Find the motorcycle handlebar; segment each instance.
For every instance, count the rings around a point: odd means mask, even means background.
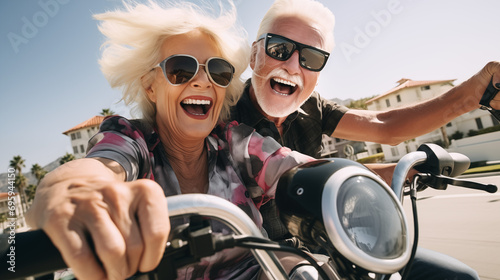
[[[430,177],[435,179],[429,186],[438,189],[446,189],[446,184],[452,184],[473,189],[481,190],[493,193],[497,191],[497,187],[493,185],[488,185],[449,178],[460,175],[468,169],[470,165],[470,159],[465,155],[458,153],[448,152],[436,144],[423,144],[418,149],[418,151],[407,154],[400,159],[397,164],[394,171],[391,184],[392,189],[400,201],[403,202],[404,189],[406,178],[412,168],[414,168]]]
[[[47,274],[67,267],[57,249],[52,243],[47,235],[41,230],[24,232],[14,232],[0,235],[0,279],[15,279]],[[170,217],[189,215],[201,215],[221,221],[231,228],[236,234],[263,237],[261,232],[247,214],[235,205],[228,201],[218,197],[202,194],[187,194],[166,197]],[[262,250],[250,249],[266,274],[271,279],[287,279],[287,275],[273,252]]]
[[[0,279],[14,279],[25,278],[31,276],[41,276],[67,267],[63,260],[61,255],[49,238],[42,230],[34,230],[36,231],[21,232],[19,233],[12,231],[8,234],[4,234],[0,235]]]
[[[392,179],[391,183],[391,187],[394,192],[396,196],[401,202],[403,201],[404,187],[406,180],[407,174],[409,174],[410,170],[419,164],[424,163],[427,159],[427,153],[420,151],[409,153],[400,159],[395,168]]]

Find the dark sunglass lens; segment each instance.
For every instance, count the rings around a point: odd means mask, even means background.
[[[228,62],[222,59],[214,58],[209,61],[208,66],[208,70],[209,74],[214,82],[223,87],[228,86],[232,79],[233,73],[233,69],[232,65]]]
[[[300,64],[304,67],[311,70],[319,70],[323,67],[326,62],[326,55],[314,49],[310,48],[303,48],[301,52],[300,59]]]
[[[174,56],[167,60],[165,64],[165,72],[168,80],[173,84],[182,84],[187,82],[193,77],[196,72],[198,66],[196,61],[193,58],[185,56]]]
[[[266,53],[270,56],[276,59],[281,60],[285,60],[289,59],[292,54],[294,50],[294,44],[282,38],[278,37],[272,37],[267,39]]]

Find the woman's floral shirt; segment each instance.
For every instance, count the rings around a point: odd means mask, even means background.
[[[314,159],[280,146],[273,138],[261,136],[248,126],[233,122],[217,126],[205,140],[208,153],[209,185],[207,194],[218,196],[232,202],[249,215],[258,227],[262,229],[262,219],[259,209],[262,204],[274,197],[277,183],[281,175],[290,168]],[[90,140],[87,157],[98,157],[111,159],[119,163],[125,169],[127,181],[143,178],[155,180],[163,189],[166,196],[181,194],[180,187],[156,130],[142,120],[130,120],[117,116],[108,118],[101,124],[100,131]],[[204,258],[201,262],[178,270],[178,277],[184,279],[252,279],[258,270],[258,265],[245,249],[230,249],[211,257]],[[229,233],[230,229],[219,223],[213,223],[214,231]],[[172,221],[172,226],[184,222]]]

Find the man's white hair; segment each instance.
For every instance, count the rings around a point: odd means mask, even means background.
[[[230,111],[230,107],[236,103],[242,91],[244,84],[240,77],[247,67],[249,58],[249,46],[246,31],[236,24],[236,9],[233,3],[229,0],[230,10],[225,10],[222,4],[218,1],[219,15],[214,14],[217,7],[203,8],[192,3],[184,2],[168,2],[161,6],[152,0],[144,4],[128,1],[123,3],[126,10],[116,10],[94,15],[95,19],[100,20],[99,30],[105,35],[106,41],[103,45],[102,57],[99,61],[102,71],[112,87],[122,88],[124,102],[128,105],[132,104],[136,105],[132,113],[141,113],[143,118],[154,125],[156,111],[154,103],[149,100],[145,89],[150,87],[154,77],[152,69],[161,59],[160,52],[163,42],[172,36],[187,33],[193,30],[199,30],[209,35],[214,41],[221,52],[222,57],[228,60],[235,68],[235,75],[230,85],[227,89],[223,107],[220,116],[221,120],[228,120]]]
[[[335,22],[335,18],[332,12],[320,2],[313,0],[275,0],[275,1],[262,19],[257,35],[257,39],[263,34],[267,33],[271,30],[272,26],[277,19],[284,17],[295,17],[309,23],[313,26],[318,29],[324,40],[323,45],[324,50],[330,52],[333,50],[334,46],[334,34],[333,34]]]

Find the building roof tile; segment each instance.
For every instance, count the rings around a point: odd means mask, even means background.
[[[406,88],[418,87],[442,83],[450,83],[454,81],[455,81],[455,79],[447,80],[434,80],[418,81],[414,81],[410,79],[404,78],[403,78],[397,82],[399,85],[392,89],[367,101],[366,100],[366,104],[369,104],[381,98]]]
[[[98,126],[99,126],[106,117],[104,116],[95,116],[83,122],[68,130],[62,133],[66,135],[67,135],[72,132],[78,130],[89,127]]]

